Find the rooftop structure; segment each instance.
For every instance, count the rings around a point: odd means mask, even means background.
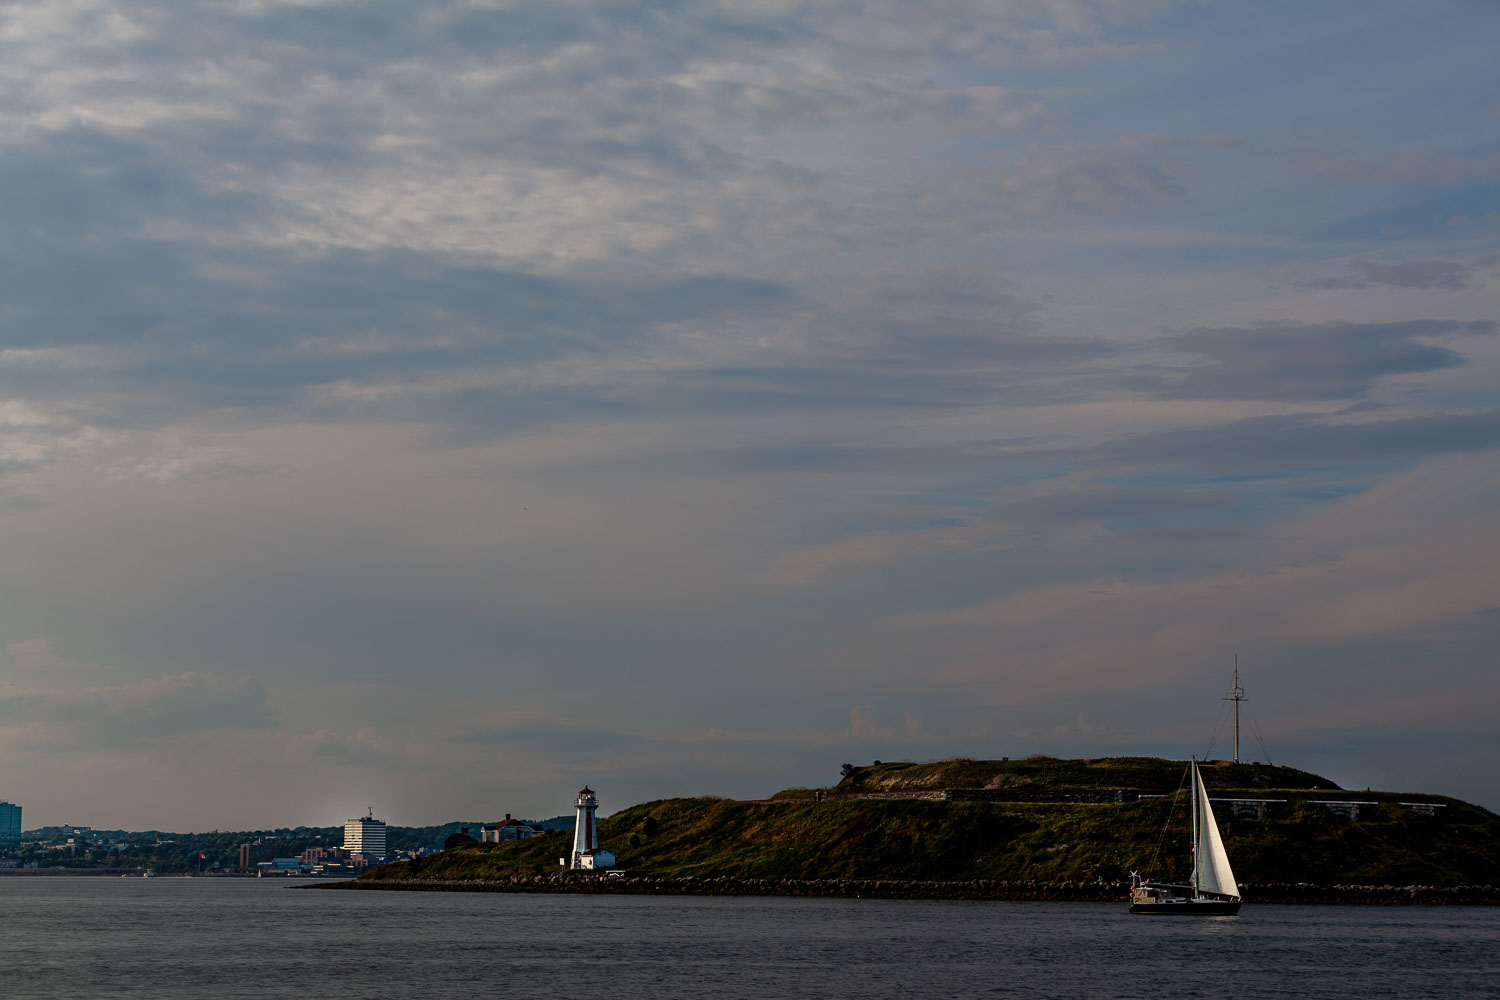
[[[541,828],[514,818],[507,812],[504,821],[486,825],[481,830],[481,841],[495,843],[522,840],[543,832]]]

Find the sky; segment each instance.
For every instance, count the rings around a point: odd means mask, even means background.
[[[1241,756],[1315,770],[1345,787],[1445,793],[1500,808],[1500,7],[1476,0],[1227,3],[1162,0],[764,0],[733,2],[383,0],[0,2],[0,796],[23,805],[25,823],[184,831],[334,824],[366,811],[405,825],[565,813],[588,783],[606,812],[669,795],[755,796],[838,781],[840,764],[908,758],[1232,754],[1225,709],[1236,658],[1247,697]]]

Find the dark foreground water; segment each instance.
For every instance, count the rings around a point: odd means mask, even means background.
[[[522,997],[547,998],[813,997],[1242,998],[1500,997],[1500,909],[1488,907],[1359,907],[1247,906],[1238,918],[1130,917],[1122,904],[539,895],[297,890],[278,880],[60,877],[0,877],[0,998],[329,998]]]

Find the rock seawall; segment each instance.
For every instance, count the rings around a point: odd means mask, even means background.
[[[373,879],[294,886],[298,888],[349,890],[741,896],[1097,902],[1124,902],[1128,895],[1128,882],[1100,880],[1060,881],[1011,880],[931,881],[884,879],[767,879],[716,877],[659,878],[650,876],[558,874],[499,880]],[[1303,883],[1242,886],[1246,903],[1402,905],[1500,905],[1500,889],[1490,886],[1401,886],[1316,885]]]

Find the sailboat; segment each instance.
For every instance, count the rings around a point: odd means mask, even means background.
[[[1227,856],[1195,758],[1191,762],[1193,815],[1192,824],[1194,866],[1190,885],[1182,885],[1147,881],[1143,883],[1138,874],[1132,873],[1129,913],[1188,915],[1235,915],[1241,907],[1240,892]]]

